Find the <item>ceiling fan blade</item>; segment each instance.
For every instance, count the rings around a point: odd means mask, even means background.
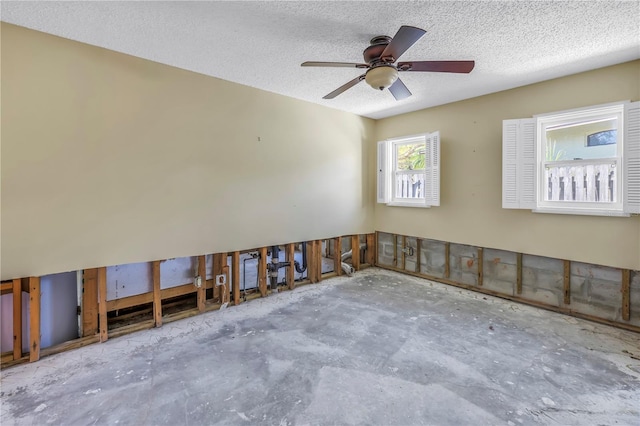
[[[401,62],[397,64],[398,71],[412,71],[435,72],[464,73],[470,73],[473,69],[475,65],[475,61],[415,61],[411,62]]]
[[[342,86],[323,97],[323,99],[332,99],[357,84],[365,78],[365,74],[364,74],[357,77],[343,85]]]
[[[399,77],[389,88],[389,90],[397,101],[405,99],[413,95]]]
[[[391,57],[395,61],[427,32],[422,29],[410,26],[401,26],[396,34],[380,56],[382,59]]]
[[[301,66],[306,67],[336,67],[357,68],[369,68],[369,65],[360,63],[333,62],[322,62],[308,61],[301,64]]]

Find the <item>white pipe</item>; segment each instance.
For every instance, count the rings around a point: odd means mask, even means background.
[[[349,250],[341,255],[341,260],[344,261],[352,257],[352,250]],[[368,248],[366,243],[360,243],[360,250]]]
[[[355,272],[355,269],[350,265],[346,263],[342,262],[341,265],[341,266],[343,270],[348,276],[352,276]]]

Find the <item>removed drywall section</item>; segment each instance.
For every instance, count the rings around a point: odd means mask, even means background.
[[[518,270],[517,261],[518,255],[515,253],[502,250],[488,249],[484,249],[484,266],[483,270],[484,274],[483,283],[483,287],[489,290],[493,290],[505,294],[514,295],[516,286]]]
[[[447,263],[446,248],[446,242],[427,239],[420,239],[420,272],[434,277],[443,278],[445,277],[445,272]]]
[[[561,306],[563,303],[564,264],[562,260],[545,257],[529,255],[524,255],[522,260],[523,264],[522,269],[522,297],[538,302],[553,306]]]
[[[618,269],[576,262],[571,262],[571,308],[591,315],[608,319],[614,321],[618,321],[622,320],[621,300],[621,290],[620,285],[622,278],[622,271]]]
[[[640,331],[640,271],[636,271],[500,250],[411,237],[384,232],[377,232],[377,266],[440,281],[444,283],[498,296],[629,329]],[[420,264],[415,264],[414,250],[419,250]]]
[[[77,272],[62,273],[44,276],[40,278],[40,325],[41,338],[40,347],[44,349],[79,337],[78,312],[77,305],[78,301],[77,292]]]
[[[449,278],[453,281],[469,285],[478,285],[478,263],[477,248],[470,246],[458,244],[451,244],[449,257],[450,273]]]

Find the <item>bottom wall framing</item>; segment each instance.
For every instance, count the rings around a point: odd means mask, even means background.
[[[376,232],[376,266],[387,269],[498,297],[640,333],[640,271],[636,271],[512,252],[381,232]]]
[[[2,282],[2,301],[12,304],[13,309],[6,310],[2,318],[13,330],[13,335],[3,333],[3,351],[0,358],[0,368],[39,360],[41,356],[47,356],[117,337],[214,310],[230,307],[277,292],[289,290],[371,266],[375,260],[375,234],[344,236],[231,252],[88,269],[40,277],[30,277]],[[55,335],[55,327],[48,324],[51,314],[60,315],[56,300],[43,298],[42,288],[53,294],[53,283],[57,289],[67,288],[65,299],[65,316],[72,316],[72,325],[77,320],[76,329],[69,331],[69,320],[66,324],[66,333]],[[276,288],[271,288],[268,268],[272,261],[272,251],[278,254],[277,260],[292,266],[278,268]],[[302,273],[293,267],[294,262],[303,264],[302,247],[306,248],[307,265]],[[242,263],[242,258],[253,261],[249,267]],[[7,342],[12,339],[11,351],[6,351]],[[48,326],[44,332],[40,327],[44,324]],[[358,247],[356,256],[351,247]]]
[[[307,271],[296,278],[291,267],[280,273],[281,282],[276,291],[292,290],[297,286],[312,284],[344,273],[342,264],[352,247],[359,246],[359,255],[345,260],[355,271],[374,265],[379,267],[510,300],[633,331],[640,332],[640,272],[505,251],[380,232],[374,234],[354,235],[306,242],[308,261]],[[107,300],[107,279],[110,268],[104,267],[84,270],[82,274],[82,308],[78,318],[82,324],[79,338],[40,348],[41,300],[40,277],[17,279],[2,284],[2,295],[13,294],[14,320],[22,317],[22,321],[13,321],[14,341],[24,340],[29,346],[2,353],[0,364],[2,368],[84,346],[214,310],[234,306],[269,294],[267,267],[270,255],[267,247],[247,251],[196,256],[184,259],[195,274],[206,278],[199,289],[193,283],[181,284],[183,277],[171,275],[161,261],[148,262],[149,291]],[[242,292],[240,258],[252,252],[258,272],[250,279],[256,286]],[[290,261],[300,254],[296,248],[299,243],[280,245],[282,260]],[[161,280],[170,276],[177,280],[173,287],[161,288]],[[225,285],[215,285],[214,278],[224,275]]]

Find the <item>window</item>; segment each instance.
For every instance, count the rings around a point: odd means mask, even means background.
[[[640,213],[640,102],[630,103],[626,102],[540,115],[530,119],[507,120],[503,121],[503,208],[531,209],[535,212],[627,216],[633,213]]]
[[[439,161],[440,142],[439,132],[431,133],[386,140],[378,143],[378,180],[377,184],[378,196],[378,202],[394,206],[422,207],[439,206],[440,159]]]

